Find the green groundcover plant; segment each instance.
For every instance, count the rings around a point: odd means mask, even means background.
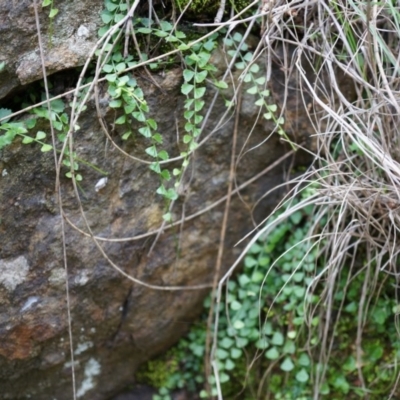
[[[313,287],[316,275],[320,274],[324,267],[323,243],[310,238],[310,232],[318,233],[326,223],[326,219],[317,217],[312,205],[294,212],[266,236],[262,236],[253,244],[244,260],[242,270],[228,282],[219,310],[219,321],[215,357],[218,368],[218,376],[207,377],[213,393],[205,392],[204,361],[207,330],[206,315],[192,327],[188,335],[162,357],[151,361],[140,370],[137,376],[138,380],[155,386],[160,389],[154,400],[168,400],[173,389],[186,388],[203,398],[216,397],[219,393],[225,399],[265,399],[306,400],[314,398],[315,391],[320,398],[333,399],[386,398],[393,388],[398,372],[397,365],[400,359],[400,344],[394,321],[397,310],[395,303],[384,290],[375,296],[374,302],[363,314],[363,331],[361,344],[358,337],[359,301],[367,273],[361,260],[352,268],[345,266],[342,270],[335,289],[331,319],[327,322],[325,313],[326,305],[320,302],[324,279]],[[209,296],[204,303],[205,310],[209,309],[212,300]],[[329,340],[329,353],[321,345]],[[296,206],[296,201],[291,201],[290,207]],[[216,381],[221,386],[218,391]],[[268,222],[274,222],[272,216]]]

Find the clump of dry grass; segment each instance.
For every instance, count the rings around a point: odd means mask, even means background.
[[[335,327],[340,319],[341,307],[333,312],[335,294],[345,267],[349,270],[345,292],[351,286],[353,277],[362,272],[365,276],[358,312],[356,349],[360,387],[368,390],[362,371],[362,341],[366,315],[381,291],[388,275],[398,280],[400,185],[400,6],[398,2],[387,0],[379,2],[365,1],[357,2],[340,0],[332,1],[322,0],[313,2],[295,1],[262,2],[269,5],[264,21],[263,32],[266,55],[277,42],[296,47],[287,70],[289,83],[291,73],[299,77],[303,90],[312,96],[313,104],[306,104],[315,127],[317,146],[313,167],[294,182],[295,188],[290,195],[295,195],[314,182],[318,188],[316,194],[283,213],[274,223],[260,229],[252,241],[269,232],[278,223],[304,205],[315,204],[316,212],[327,219],[326,227],[313,238],[319,241],[326,264],[309,289],[320,295],[320,303],[313,309],[307,310],[310,316],[321,314],[325,323],[320,329],[319,362],[327,366],[332,351]],[[314,377],[314,399],[319,398],[319,389],[325,379],[326,368],[318,371]],[[304,60],[314,68],[313,77],[304,71]],[[237,263],[220,282],[220,289]],[[398,295],[392,290],[393,299]],[[397,381],[391,395],[395,393]]]

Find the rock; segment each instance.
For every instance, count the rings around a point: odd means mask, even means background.
[[[96,0],[76,0],[56,2],[55,5],[59,10],[58,14],[50,21],[49,17],[50,7],[41,8],[41,1],[37,0],[40,19],[41,33],[45,56],[46,70],[48,74],[83,65],[88,55],[97,41],[97,30],[101,23],[99,16],[100,12],[103,8],[103,3]],[[5,62],[5,69],[0,72],[0,98],[4,97],[15,88],[42,78],[42,70],[38,44],[37,31],[34,10],[32,1],[24,0],[13,1],[5,0],[0,0],[0,36],[1,40],[0,55],[0,62]]]
[[[118,395],[111,400],[153,400],[153,395],[157,395],[157,390],[154,389],[145,385],[138,385],[133,389]],[[196,396],[192,393],[190,393],[184,390],[178,390],[171,393],[171,400],[199,400],[198,396]]]
[[[95,111],[93,97],[79,121],[80,129],[74,135],[74,145],[79,158],[107,172],[107,177],[79,162],[83,180],[76,194],[63,169],[61,183],[62,203],[65,219],[61,219],[55,193],[55,169],[52,153],[42,153],[36,144],[23,145],[19,140],[0,151],[0,399],[70,400],[72,396],[72,374],[74,369],[78,399],[105,400],[117,395],[131,382],[139,365],[174,344],[189,328],[191,323],[202,311],[202,302],[209,289],[157,290],[153,287],[210,285],[213,278],[225,202],[211,208],[213,203],[223,198],[227,190],[235,115],[228,115],[223,124],[218,122],[227,109],[220,95],[211,112],[204,133],[209,139],[198,150],[188,169],[185,187],[173,210],[173,220],[177,221],[210,207],[207,211],[157,235],[153,235],[161,225],[166,203],[155,193],[160,182],[147,165],[134,161],[117,150],[103,134]],[[40,10],[48,74],[82,64],[95,41],[101,1],[62,1],[51,32],[46,9]],[[0,74],[0,98],[12,89],[42,77],[31,1],[0,1],[0,30],[1,37],[0,62],[6,60],[6,70]],[[254,97],[244,92],[239,120],[235,188],[265,169],[289,151],[290,147],[274,133],[265,144],[261,145],[275,128],[273,121],[256,120],[259,109],[254,106]],[[253,226],[251,220],[260,221],[276,203],[279,191],[257,203],[265,193],[279,185],[293,159],[288,158],[242,190],[240,198],[235,195],[231,205],[222,270],[226,271],[244,246],[234,246]],[[164,147],[173,158],[181,152],[176,137],[184,133],[182,82],[181,70],[176,68],[154,76],[162,90],[137,76],[147,98],[151,115],[164,139]],[[292,139],[311,148],[310,134],[315,133],[302,104],[311,97],[299,89],[298,80],[292,78],[285,115],[285,131]],[[130,155],[144,159],[149,142],[138,134],[124,143],[121,139],[123,132],[114,122],[118,115],[109,106],[105,86],[100,88],[101,113],[116,144]],[[285,79],[278,58],[273,62],[271,87],[274,101],[283,104]],[[307,165],[310,159],[299,151],[293,165]],[[209,85],[205,104],[210,104],[216,89]],[[70,359],[70,330],[72,335],[74,360]],[[138,284],[122,275],[120,271],[146,284]],[[49,127],[42,123],[34,129],[49,132]],[[64,266],[63,230],[68,274]],[[89,233],[85,218],[96,239]],[[69,298],[65,293],[68,279]],[[232,75],[238,80],[240,70]]]
[[[71,372],[62,241],[62,226],[54,193],[54,162],[50,153],[40,153],[38,146],[16,143],[2,150],[0,169],[8,171],[0,179],[0,238],[2,245],[0,251],[0,381],[1,399],[71,399]],[[91,238],[83,235],[65,221],[65,229],[77,394],[79,398],[106,399],[132,381],[135,370],[143,362],[175,343],[202,309],[201,304],[207,290],[160,291],[147,288],[126,279],[110,265]],[[163,286],[211,285],[224,208],[222,204],[174,229],[168,229],[159,237],[152,253],[148,254],[156,235],[144,236],[161,226],[164,203],[156,193],[157,179],[147,165],[133,162],[114,149],[102,133],[92,104],[79,122],[81,129],[76,135],[75,144],[79,157],[107,171],[109,180],[99,189],[98,183],[103,177],[93,169],[81,166],[83,178],[80,200],[88,222],[97,237],[115,239],[144,235],[143,239],[136,240],[99,242],[109,258],[123,271],[148,284]],[[179,199],[174,210],[174,221],[193,214],[224,196],[226,192],[234,120],[230,118],[198,151],[190,170],[191,175],[187,193]],[[180,154],[176,144],[176,116],[184,104],[180,93],[181,71],[177,69],[168,72],[164,78],[156,76],[163,91],[142,81],[153,117],[158,123],[167,150],[173,156]],[[231,206],[223,269],[228,267],[241,250],[233,245],[251,228],[249,208],[263,193],[281,182],[281,165],[241,192],[246,205],[235,196]],[[241,184],[269,165],[287,151],[275,134],[266,145],[259,147],[244,155],[237,168],[237,185]],[[62,178],[63,209],[69,221],[83,231],[87,230],[69,179]],[[146,139],[138,136],[125,143],[119,139],[120,132],[114,131],[114,139],[128,153],[143,158]],[[244,145],[254,121],[248,105],[243,110],[239,128],[238,150]],[[273,125],[260,122],[255,126],[246,148],[250,149],[265,139]],[[225,110],[224,102],[218,99],[206,128],[207,133],[212,130]],[[107,108],[107,101],[102,101],[104,114],[110,128],[115,118],[114,110]],[[275,198],[269,198],[255,211],[255,217],[265,215],[266,207],[275,203]],[[179,131],[183,132],[184,121],[178,121]],[[208,102],[215,92],[210,86]]]

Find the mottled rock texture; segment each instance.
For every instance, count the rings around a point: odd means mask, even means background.
[[[60,11],[50,22],[49,15],[49,7],[41,8],[42,1],[35,0],[38,5],[40,21],[42,41],[46,55],[45,60],[46,69],[48,74],[83,65],[87,57],[97,40],[97,31],[101,22],[99,14],[103,7],[103,1],[95,0],[54,0],[54,6]],[[33,4],[34,0],[0,0],[0,62],[5,62],[5,68],[0,74],[0,99],[7,95],[12,89],[25,85],[42,77],[42,71],[38,43],[37,31]]]
[[[0,398],[71,399],[71,375],[61,225],[54,193],[54,162],[50,153],[42,154],[37,146],[17,142],[2,151],[0,165],[2,176],[0,180],[0,365]],[[200,312],[205,290],[162,291],[149,289],[133,283],[119,274],[102,255],[92,239],[79,233],[66,223],[66,247],[78,394],[86,399],[105,399],[131,382],[135,370],[140,363],[174,343],[188,328],[191,321]],[[94,187],[102,176],[93,169],[82,167],[83,180],[79,194],[83,210],[95,235],[105,238],[124,238],[145,234],[161,226],[164,203],[155,192],[159,182],[147,165],[133,162],[114,149],[101,131],[92,103],[90,107],[80,120],[81,130],[76,134],[75,143],[79,157],[96,165],[109,173],[107,185],[97,192]],[[101,241],[101,245],[109,258],[127,273],[148,283],[161,286],[206,284],[212,281],[223,210],[223,204],[175,228],[167,230],[160,236],[152,253],[147,254],[156,236],[149,236],[139,240],[115,242]],[[198,151],[189,169],[190,186],[174,207],[174,220],[193,214],[226,195],[234,121],[232,117]],[[164,78],[156,77],[163,91],[143,81],[153,118],[157,121],[170,155],[179,155],[176,139],[177,129],[182,133],[184,121],[176,120],[184,103],[180,93],[181,71],[177,69],[168,72]],[[282,182],[285,162],[242,192],[242,201],[236,195],[231,207],[223,268],[227,269],[239,251],[234,245],[252,226],[249,208],[263,193]],[[288,150],[275,135],[267,143],[243,155],[237,169],[237,185],[243,183],[275,161]],[[83,231],[87,232],[71,183],[67,178],[62,178],[63,205],[66,217]],[[253,125],[254,115],[245,97],[240,121],[238,152],[242,147]],[[139,136],[124,144],[116,132],[114,138],[129,154],[143,157],[146,140]],[[245,149],[250,149],[264,140],[273,127],[267,124],[256,124]],[[206,129],[207,134],[212,130],[225,110],[222,99],[216,103]],[[258,219],[266,213],[266,206],[277,201],[274,197],[266,200],[257,208],[255,214]],[[103,100],[105,118],[111,129],[116,115]],[[214,93],[210,87],[208,102]]]
[[[68,277],[77,394],[80,399],[107,400],[133,381],[134,372],[140,364],[176,342],[200,312],[207,290],[154,290],[135,283],[124,277],[110,264],[110,260],[128,274],[146,283],[159,286],[208,284],[212,282],[224,207],[224,203],[159,235],[153,251],[148,254],[157,236],[147,234],[161,227],[165,204],[155,192],[159,182],[147,165],[131,160],[113,147],[101,130],[92,100],[79,121],[80,129],[74,137],[77,156],[108,172],[108,183],[98,191],[94,188],[102,175],[81,163],[83,179],[79,191],[80,203],[69,179],[63,177],[61,182],[68,276],[63,268],[62,221],[56,201],[54,162],[51,153],[41,153],[37,144],[23,145],[18,140],[0,153],[0,399],[70,400],[72,395],[70,346],[65,281]],[[220,117],[226,112],[224,101],[220,95],[212,109],[203,137],[215,130],[206,143],[199,148],[189,167],[186,177],[187,187],[173,209],[174,221],[198,212],[224,196],[227,190],[235,116],[231,115],[217,127]],[[40,78],[40,64],[31,1],[0,1],[0,61],[6,61],[6,69],[0,76],[0,98],[16,87]],[[45,45],[49,73],[82,64],[95,39],[101,1],[59,1],[60,11],[52,28],[53,45]],[[290,150],[275,133],[265,142],[274,128],[274,123],[256,119],[260,109],[254,106],[254,96],[244,93],[238,124],[237,164],[235,185],[240,185],[267,167]],[[295,160],[288,158],[233,198],[226,237],[223,270],[229,267],[242,248],[233,245],[252,228],[252,219],[259,221],[276,202],[277,195],[268,196],[251,212],[252,207],[267,191],[283,182],[292,163],[306,165],[309,160],[304,154],[298,153]],[[170,156],[179,156],[178,136],[184,132],[182,114],[184,99],[180,91],[182,80],[180,67],[154,77],[160,88],[136,74],[145,92],[152,116],[157,122]],[[285,129],[292,139],[311,147],[309,136],[314,133],[302,100],[309,104],[308,111],[313,112],[311,98],[292,76],[287,94]],[[106,87],[101,86],[101,112],[114,140],[128,154],[145,159],[146,139],[137,134],[125,143],[120,139],[123,132],[113,123],[118,116],[108,105]],[[274,102],[284,104],[286,85],[281,57],[278,50],[272,64],[271,86]],[[47,42],[49,26],[45,12],[41,11],[42,29]],[[221,54],[217,52],[212,60],[223,70]],[[205,103],[210,104],[215,92],[210,85]],[[98,242],[88,235],[85,217]],[[34,129],[50,130],[45,124]],[[109,260],[100,252],[100,245]]]

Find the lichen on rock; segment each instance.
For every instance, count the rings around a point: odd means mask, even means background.
[[[9,291],[15,291],[16,286],[24,282],[27,276],[29,269],[29,264],[24,256],[20,256],[16,258],[11,260],[0,259],[0,283]]]

